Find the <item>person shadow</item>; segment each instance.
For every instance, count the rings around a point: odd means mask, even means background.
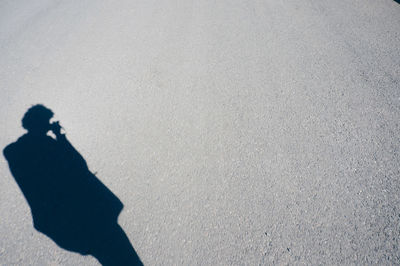
[[[47,236],[63,249],[85,255],[92,255],[103,265],[143,265],[140,259],[125,233],[118,223],[117,219],[123,208],[123,204],[88,168],[86,161],[61,132],[61,127],[58,122],[50,124],[50,120],[53,116],[53,111],[42,105],[35,105],[26,112],[22,121],[22,125],[28,132],[22,136],[15,142],[8,145],[2,152],[8,161],[10,170],[31,209],[34,228]],[[55,139],[46,134],[51,130],[56,135]]]

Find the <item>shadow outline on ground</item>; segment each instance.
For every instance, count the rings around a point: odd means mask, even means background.
[[[122,228],[118,224],[117,219],[123,208],[122,202],[89,170],[86,162],[79,152],[73,147],[64,134],[60,133],[60,127],[57,123],[50,124],[49,120],[53,115],[52,111],[41,105],[35,105],[28,110],[22,121],[24,127],[29,131],[15,142],[10,144],[2,151],[9,164],[10,170],[30,207],[35,229],[49,237],[61,248],[84,255],[92,255],[103,265],[142,265],[141,261]],[[47,135],[49,130],[56,132],[56,139]]]

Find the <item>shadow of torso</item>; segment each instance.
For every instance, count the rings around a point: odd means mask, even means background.
[[[85,255],[90,254],[96,257],[103,265],[115,263],[107,263],[104,253],[109,253],[108,258],[110,262],[115,261],[112,252],[103,242],[114,242],[114,248],[126,249],[125,253],[134,252],[125,234],[116,222],[123,207],[122,202],[90,172],[84,159],[69,142],[63,134],[56,140],[46,135],[40,136],[25,134],[14,143],[7,146],[4,150],[4,154],[9,163],[10,169],[14,177],[30,206],[34,225],[36,229],[49,237],[62,248]],[[137,258],[137,264],[129,263],[129,265],[137,265],[141,261]]]

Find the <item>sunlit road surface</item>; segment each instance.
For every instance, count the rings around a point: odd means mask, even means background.
[[[25,111],[33,104],[42,103],[53,110],[71,142],[83,155],[92,171],[118,196],[125,206],[119,220],[145,265],[171,265],[396,264],[400,262],[400,154],[400,4],[389,0],[198,1],[16,1],[0,1],[0,145],[2,149],[23,134],[20,121]],[[94,258],[65,251],[33,228],[29,209],[2,156],[0,163],[0,265],[98,265]]]

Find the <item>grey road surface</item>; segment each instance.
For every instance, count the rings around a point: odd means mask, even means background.
[[[296,0],[188,1],[170,0],[100,1],[0,0],[0,149],[24,134],[20,121],[24,113],[32,104],[41,103],[52,109],[66,130],[69,139],[85,158],[91,170],[118,196],[125,206],[119,220],[145,265],[247,265],[324,264],[329,265],[370,264],[388,265],[400,263],[400,12],[400,4],[390,0]],[[65,251],[33,228],[29,207],[10,173],[6,159],[0,159],[0,265],[99,265],[94,258]]]

